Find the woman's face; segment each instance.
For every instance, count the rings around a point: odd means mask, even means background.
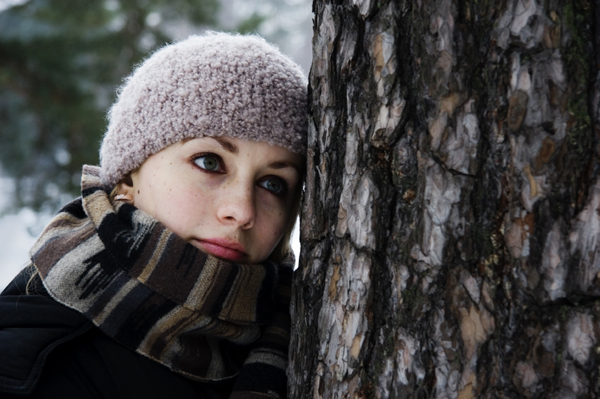
[[[301,177],[302,157],[285,149],[262,142],[254,142],[228,137],[213,138],[202,137],[176,143],[149,157],[138,170],[131,175],[133,186],[122,183],[118,192],[132,194],[134,205],[152,216],[178,235],[204,252],[222,259],[243,263],[259,263],[267,259],[282,237],[292,215],[293,198],[297,193]]]

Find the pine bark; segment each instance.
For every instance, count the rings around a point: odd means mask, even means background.
[[[600,396],[600,87],[598,76],[600,62],[599,1],[585,0],[327,0],[314,2],[313,61],[309,79],[311,108],[307,181],[302,210],[300,267],[295,276],[289,398],[587,398]]]

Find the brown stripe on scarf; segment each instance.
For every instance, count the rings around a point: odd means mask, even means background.
[[[78,310],[85,312],[92,306],[97,296],[101,293],[100,289],[105,281],[99,281],[104,276],[98,271],[98,265],[83,261],[81,270],[74,269],[74,265],[80,264],[81,260],[80,255],[84,253],[94,256],[100,253],[104,250],[102,244],[97,235],[92,235],[81,242],[69,252],[63,254],[48,271],[45,276],[40,273],[48,291],[52,295],[61,292],[65,302],[78,302]],[[43,264],[39,267],[47,267],[51,265],[44,265],[43,259],[48,259],[41,250],[38,257],[31,259],[36,267],[38,263]],[[64,286],[74,287],[69,290],[64,290]],[[47,250],[54,249],[58,249],[57,246],[53,248],[46,248]]]
[[[212,322],[212,318],[206,317],[182,307],[177,307],[160,319],[148,332],[145,338],[139,346],[139,350],[147,353],[156,360],[169,355],[164,352],[169,352],[169,348],[175,345],[179,345],[178,336],[189,331],[200,330]]]
[[[217,303],[223,291],[229,289],[229,276],[233,271],[229,264],[208,255],[204,267],[195,285],[192,289],[186,300],[185,305],[203,314],[215,314],[214,310],[221,305]],[[192,293],[198,296],[191,296]]]
[[[106,319],[99,327],[124,345],[139,350],[139,346],[144,339],[147,333],[156,323],[160,319],[177,307],[177,305],[171,301],[167,300],[159,294],[154,292],[143,285],[138,284],[124,299]]]
[[[99,190],[86,195],[83,199],[85,203],[85,210],[87,215],[93,220],[96,225],[100,225],[105,217],[110,214],[114,213],[114,210],[108,206],[109,199],[107,197],[105,191]]]
[[[246,364],[259,363],[268,363],[283,369],[287,368],[287,357],[282,356],[282,352],[265,349],[264,350],[258,351],[253,352],[246,360]]]
[[[206,336],[191,333],[181,336],[179,340],[182,346],[182,350],[178,351],[172,360],[173,366],[173,370],[184,374],[189,377],[198,380],[197,375],[204,375],[209,379],[217,381],[231,377],[222,377],[229,374],[223,358],[219,349],[218,341]]]
[[[163,260],[154,269],[149,277],[145,282],[149,287],[161,287],[161,292],[173,300],[179,303],[184,303],[203,269],[206,258],[206,255],[200,252],[194,247],[180,239],[175,235],[171,233],[169,236],[169,253],[175,254],[170,256],[164,256],[166,246],[161,248]],[[155,254],[154,259],[160,255]]]
[[[151,273],[155,266],[160,261],[160,257],[163,253],[163,250],[167,243],[170,235],[169,230],[153,229],[146,244],[148,248],[152,248],[155,250],[147,250],[143,251],[129,272],[131,276],[138,279],[143,282],[147,281],[148,277]]]
[[[108,316],[114,311],[116,306],[123,301],[126,297],[138,284],[137,280],[132,280],[124,273],[115,278],[111,285],[111,286],[100,295],[92,307],[86,312],[86,316],[92,320],[98,326],[103,324]]]
[[[279,345],[286,348],[290,338],[289,330],[285,329],[285,323],[281,323],[281,326],[274,326],[272,325],[267,328],[263,328],[261,338],[267,340],[270,344],[275,345]],[[278,321],[283,321],[282,319]]]
[[[161,259],[165,254],[165,250],[171,236],[171,233],[165,229],[161,231],[156,229],[156,232],[151,233],[151,238],[160,232],[160,236],[153,251],[143,251],[146,252],[151,252],[152,256],[148,260],[146,265],[138,276],[138,280],[143,283],[149,285],[149,281],[155,270],[158,266]],[[172,259],[164,259],[168,266],[174,269]],[[184,247],[184,243],[179,243],[179,247],[177,251],[181,251]]]
[[[197,330],[204,334],[220,338],[226,339],[237,344],[248,344],[256,340],[260,335],[260,328],[257,326],[245,326],[224,321],[217,319],[212,319],[210,323],[203,327]]]
[[[88,223],[84,225],[79,220],[75,219],[75,227],[70,231],[65,224],[74,219],[67,216],[59,214],[57,222],[58,226],[50,225],[46,228],[49,237],[39,249],[34,253],[30,255],[42,277],[46,277],[50,269],[63,257],[65,253],[69,253],[96,234],[94,227]],[[37,254],[43,250],[44,257],[38,257]]]
[[[265,269],[254,270],[252,265],[241,265],[241,271],[236,278],[234,286],[225,302],[221,311],[219,317],[223,319],[246,323],[256,318],[256,302],[251,300],[258,297],[261,286],[261,282],[265,276]],[[248,298],[244,298],[242,293],[235,289],[236,285],[238,287],[253,287],[254,291],[244,290],[251,296]]]

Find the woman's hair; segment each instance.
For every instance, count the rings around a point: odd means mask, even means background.
[[[25,267],[24,271],[29,277],[26,286],[25,291],[27,295],[37,294],[35,293],[43,292],[44,289],[40,279],[39,272],[36,268],[33,263],[30,263]]]

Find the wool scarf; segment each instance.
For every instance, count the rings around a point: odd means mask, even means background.
[[[176,372],[198,381],[220,381],[235,380],[232,398],[284,398],[286,394],[286,370],[290,320],[289,304],[293,259],[292,253],[278,264],[268,261],[262,264],[244,265],[224,261],[203,253],[144,212],[127,203],[111,202],[107,188],[101,184],[99,167],[83,166],[81,197],[66,205],[49,223],[32,249],[30,255],[48,293],[57,301],[80,312],[106,334],[127,347],[164,365]]]

